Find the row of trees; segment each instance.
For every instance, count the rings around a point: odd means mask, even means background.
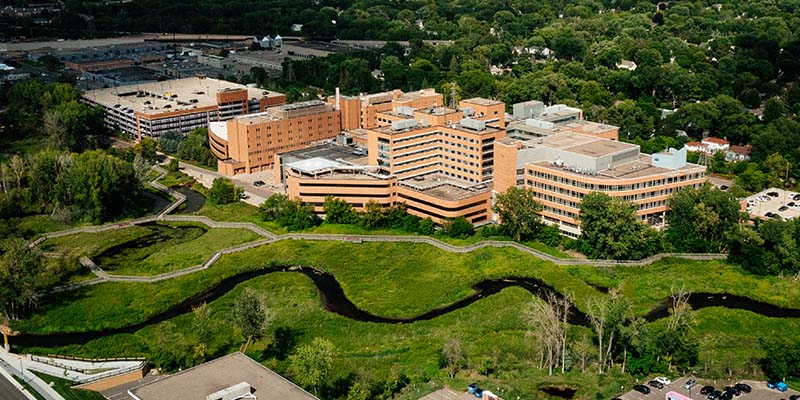
[[[24,215],[28,213],[50,213],[60,215],[70,220],[80,220],[85,219],[97,222],[108,220],[122,212],[136,200],[140,189],[149,172],[149,165],[141,161],[132,163],[114,156],[102,150],[93,150],[77,154],[71,154],[56,150],[43,150],[29,158],[15,155],[6,163],[0,164],[0,219]],[[138,164],[139,168],[135,169],[133,164]]]
[[[57,148],[75,152],[96,148],[101,145],[106,134],[103,122],[103,112],[98,108],[91,108],[79,102],[80,93],[73,85],[66,83],[43,83],[34,79],[15,84],[8,90],[5,111],[0,118],[7,128],[3,130],[3,141],[15,140],[38,136],[48,138],[51,144]]]
[[[174,155],[183,160],[198,163],[211,168],[216,168],[217,164],[217,160],[210,149],[208,140],[208,132],[207,128],[195,128],[185,136],[181,132],[173,131],[167,132],[158,138],[158,145],[161,151],[168,154]]]

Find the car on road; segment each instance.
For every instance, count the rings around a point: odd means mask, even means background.
[[[689,379],[683,386],[683,388],[688,390],[692,388],[697,385],[697,381],[694,379]]]
[[[668,379],[668,378],[661,376],[663,377],[658,377],[654,378],[654,380],[659,382],[665,386],[671,384],[671,380]]]
[[[650,389],[646,386],[642,385],[636,385],[632,388],[636,391],[643,394],[648,394],[650,393]]]
[[[256,181],[252,184],[256,187],[260,187],[265,186],[265,182],[260,180]]]
[[[716,389],[712,386],[705,386],[701,389],[700,394],[703,395],[707,395],[713,392]]]
[[[752,388],[748,385],[744,383],[737,383],[733,386],[736,388],[741,392],[744,393],[750,393],[752,390]]]
[[[662,389],[664,388],[664,384],[660,382],[655,380],[652,380],[648,382],[649,387],[650,386],[658,389]]]

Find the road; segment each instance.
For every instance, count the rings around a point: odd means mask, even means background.
[[[28,400],[28,398],[21,392],[4,376],[0,374],[0,400]]]
[[[256,206],[261,205],[264,201],[274,193],[265,186],[261,187],[255,187],[250,181],[246,180],[239,176],[230,177],[222,175],[217,172],[198,167],[181,161],[179,165],[183,172],[192,177],[204,186],[208,188],[212,186],[213,180],[219,177],[229,178],[238,187],[243,189],[248,198],[243,200],[246,203]],[[165,164],[169,162],[166,160]]]

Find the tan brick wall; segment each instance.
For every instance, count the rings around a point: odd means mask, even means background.
[[[504,193],[510,186],[516,186],[516,176],[517,144],[507,144],[496,141],[494,145],[494,184],[493,189],[497,192]]]
[[[149,372],[149,367],[145,367],[145,369],[138,370],[104,379],[81,385],[75,386],[76,389],[86,390],[98,392],[136,381],[144,377],[148,370]]]

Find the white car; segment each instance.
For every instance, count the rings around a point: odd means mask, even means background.
[[[655,377],[654,380],[665,385],[665,386],[670,384],[671,382],[668,378],[664,377]]]

